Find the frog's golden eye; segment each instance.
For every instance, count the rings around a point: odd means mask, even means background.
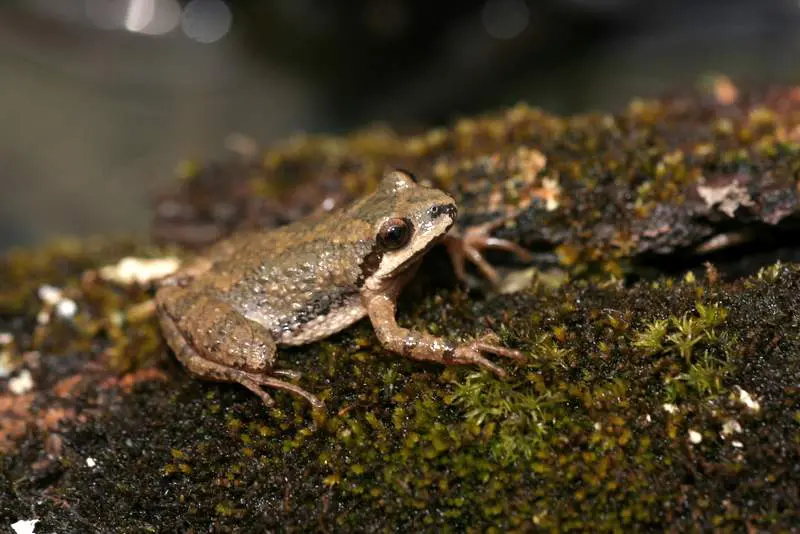
[[[379,231],[377,236],[377,240],[380,247],[385,250],[396,250],[405,246],[409,241],[412,235],[413,225],[409,219],[401,218],[394,218],[384,222]]]

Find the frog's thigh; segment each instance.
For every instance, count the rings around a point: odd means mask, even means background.
[[[271,333],[262,326],[246,318],[226,302],[191,290],[177,287],[167,287],[159,291],[157,298],[161,310],[160,317],[165,337],[178,358],[190,371],[206,378],[224,380],[235,380],[229,372],[221,372],[219,366],[254,373],[262,373],[271,369],[276,350],[276,345]],[[212,362],[219,365],[207,365]]]
[[[239,383],[260,397],[266,405],[273,406],[274,400],[259,386],[266,386],[290,392],[305,397],[315,409],[322,409],[324,403],[315,396],[296,385],[271,376],[275,374],[293,375],[292,373],[272,370],[271,366],[274,358],[275,344],[268,332],[259,325],[234,312],[223,302],[206,299],[191,293],[164,298],[169,294],[158,293],[160,322],[166,339],[178,358],[190,373],[205,379]],[[217,322],[211,321],[211,316],[218,316],[224,312]],[[176,291],[186,291],[176,287]]]

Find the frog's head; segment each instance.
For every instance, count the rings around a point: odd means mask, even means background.
[[[372,231],[372,250],[363,262],[364,278],[376,282],[393,278],[418,262],[431,247],[445,236],[456,220],[457,207],[454,199],[441,190],[417,184],[410,173],[394,169],[383,177],[377,190],[363,201],[358,209],[358,217],[369,224]]]

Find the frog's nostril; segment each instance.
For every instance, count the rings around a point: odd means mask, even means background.
[[[452,219],[455,219],[457,214],[457,209],[455,205],[451,204],[442,204],[430,207],[428,212],[431,218],[434,219],[446,214]]]

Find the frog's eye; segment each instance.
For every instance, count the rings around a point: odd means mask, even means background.
[[[401,248],[407,244],[411,237],[413,226],[410,220],[403,218],[394,218],[384,222],[379,231],[377,237],[378,244],[385,250],[396,250]]]

